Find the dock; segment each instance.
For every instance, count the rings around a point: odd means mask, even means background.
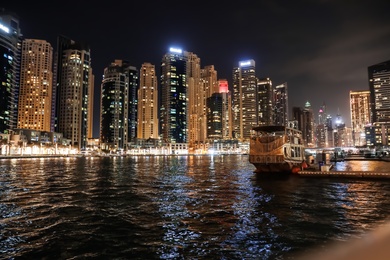
[[[389,179],[390,181],[390,172],[386,172],[364,171],[328,171],[308,170],[304,170],[296,173],[298,175],[304,177],[335,177],[356,178],[366,178],[385,179]]]

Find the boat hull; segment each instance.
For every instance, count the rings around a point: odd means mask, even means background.
[[[259,173],[277,173],[281,172],[286,173],[292,173],[294,169],[298,167],[300,170],[302,166],[302,160],[298,160],[296,161],[285,161],[278,163],[258,163],[252,162],[256,169],[254,172]]]

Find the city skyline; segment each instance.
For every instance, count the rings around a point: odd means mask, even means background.
[[[390,18],[384,15],[390,4],[385,1],[373,1],[369,3],[334,3],[323,1],[299,1],[292,3],[286,1],[258,2],[252,4],[244,2],[239,6],[226,4],[219,6],[214,3],[203,5],[199,3],[189,11],[188,7],[182,8],[175,2],[150,1],[147,7],[137,3],[121,2],[114,6],[91,6],[82,2],[72,5],[72,1],[59,9],[50,5],[41,6],[30,3],[22,5],[14,3],[5,3],[3,7],[19,16],[22,33],[25,38],[47,40],[56,49],[56,37],[61,34],[74,40],[87,42],[91,48],[92,66],[95,77],[95,100],[100,100],[100,87],[104,68],[116,59],[128,60],[131,65],[140,69],[143,62],[150,62],[156,66],[156,71],[160,76],[160,64],[163,56],[172,45],[197,54],[200,58],[202,67],[213,64],[218,73],[218,79],[226,79],[232,85],[232,71],[239,61],[250,59],[256,60],[256,73],[259,78],[270,77],[274,86],[287,83],[289,87],[289,118],[293,106],[302,107],[309,100],[317,118],[319,107],[325,102],[328,113],[334,118],[340,113],[347,126],[350,126],[349,109],[349,90],[368,90],[367,67],[390,59]],[[89,11],[77,12],[84,9]]]

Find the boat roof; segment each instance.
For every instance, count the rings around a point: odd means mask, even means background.
[[[300,131],[297,129],[285,126],[275,125],[263,125],[265,126],[261,126],[253,127],[252,130],[255,131],[273,132],[277,132],[284,131],[287,129],[290,129],[296,131]]]
[[[285,126],[273,125],[269,125],[265,126],[261,126],[253,127],[252,130],[257,131],[263,131],[270,132],[279,131],[283,131],[287,128]]]

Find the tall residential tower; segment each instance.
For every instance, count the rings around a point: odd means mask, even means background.
[[[55,73],[56,85],[53,93],[56,97],[55,118],[55,131],[63,134],[64,138],[68,139],[72,146],[80,150],[86,149],[87,145],[87,139],[92,131],[88,128],[90,119],[92,120],[92,111],[89,111],[91,99],[93,95],[94,78],[92,73],[90,49],[88,45],[80,42],[76,42],[63,36],[58,36],[55,68]]]
[[[116,60],[104,69],[104,75],[101,87],[101,109],[100,132],[101,148],[104,150],[116,151],[127,150],[130,143],[134,140],[136,132],[137,108],[138,76],[138,72],[136,67],[130,65],[127,61],[120,60]]]
[[[158,137],[158,98],[157,81],[157,77],[156,73],[155,66],[149,63],[143,63],[141,67],[140,74],[140,80],[138,94],[138,117],[137,138],[142,139],[150,139],[148,138],[157,139]]]
[[[0,10],[0,89],[0,133],[9,133],[10,129],[16,128],[17,124],[17,110],[19,87],[20,52],[21,47],[22,35],[19,26],[19,19],[16,14],[4,10]]]
[[[53,49],[50,43],[44,40],[32,39],[25,39],[22,43],[20,82],[20,86],[18,112],[18,128],[45,131],[50,132],[51,128],[52,87],[53,81],[53,74],[52,70],[53,62]]]
[[[188,139],[187,137],[188,131],[188,117],[187,76],[187,57],[181,49],[174,48],[170,48],[169,52],[163,56],[161,64],[160,95],[161,99],[160,108],[160,131],[162,139],[164,143],[187,143]]]

